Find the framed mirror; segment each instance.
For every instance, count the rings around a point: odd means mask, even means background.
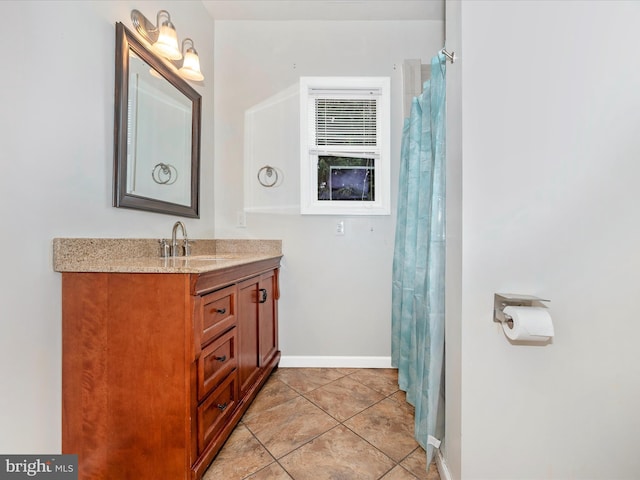
[[[116,26],[115,109],[114,144],[114,177],[113,206],[130,208],[195,218],[199,218],[200,148],[201,96],[178,75],[176,69],[166,60],[156,55],[119,21]]]

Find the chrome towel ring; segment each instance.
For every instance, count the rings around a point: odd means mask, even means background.
[[[277,170],[273,167],[266,165],[258,170],[257,177],[260,184],[265,187],[272,187],[276,185],[278,181],[278,174]]]
[[[177,181],[178,175],[177,169],[173,165],[169,164],[162,163],[158,163],[152,170],[152,177],[155,182],[162,185],[171,185]]]

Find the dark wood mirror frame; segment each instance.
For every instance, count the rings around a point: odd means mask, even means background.
[[[195,218],[199,218],[200,151],[201,107],[201,96],[178,75],[176,69],[165,60],[159,57],[147,47],[129,30],[120,22],[116,22],[115,104],[114,145],[114,175],[113,206],[136,209]],[[190,206],[173,203],[159,199],[140,196],[127,192],[127,166],[129,77],[129,56],[130,50],[155,70],[181,93],[192,102]]]

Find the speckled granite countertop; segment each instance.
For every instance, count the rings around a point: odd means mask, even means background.
[[[190,240],[192,247],[192,254],[188,257],[175,257],[161,258],[158,239],[107,239],[73,238],[54,238],[53,243],[53,269],[58,272],[124,272],[131,273],[202,273],[273,258],[281,258],[281,240],[208,240],[198,239]]]

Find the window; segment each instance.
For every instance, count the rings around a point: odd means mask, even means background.
[[[390,82],[388,77],[302,77],[300,81],[301,113],[301,214],[386,215],[390,214],[390,201],[389,96]]]

